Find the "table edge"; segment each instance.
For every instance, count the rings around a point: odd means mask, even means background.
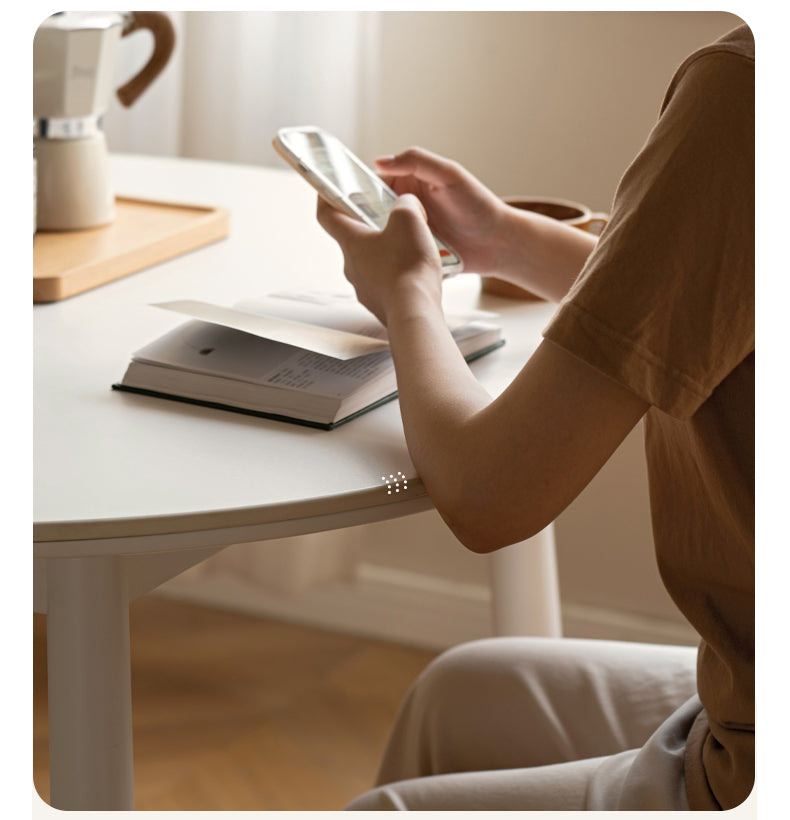
[[[409,480],[408,490],[397,499],[387,498],[385,486],[340,495],[282,504],[140,518],[39,522],[33,526],[34,557],[101,554],[130,554],[246,542],[306,534],[396,518],[431,509],[433,505],[422,482],[416,477]]]

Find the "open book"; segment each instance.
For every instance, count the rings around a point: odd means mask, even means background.
[[[328,429],[333,428],[396,397],[395,373],[384,326],[351,295],[312,293],[281,293],[240,303],[231,308],[188,300],[155,305],[192,318],[135,353],[122,380],[112,388]],[[448,325],[463,356],[468,362],[504,344],[500,328],[491,321],[496,314],[477,311],[463,316],[447,316]]]

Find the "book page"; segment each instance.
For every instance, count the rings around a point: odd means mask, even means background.
[[[316,394],[336,396],[346,395],[368,380],[378,377],[394,366],[388,349],[348,360],[344,360],[266,339],[225,327],[198,321],[183,324],[138,351],[134,356],[135,361],[175,368],[186,371],[287,389],[306,390]]]
[[[343,361],[331,358],[309,351],[301,351],[290,358],[267,377],[266,384],[273,386],[308,391],[313,394],[337,396],[345,396],[364,384],[393,369],[392,360],[389,352],[374,353],[351,360]]]
[[[386,328],[353,295],[307,291],[297,292],[282,292],[244,300],[230,308],[196,300],[180,300],[158,303],[155,306],[221,326],[232,328],[264,338],[345,360],[389,349]],[[458,316],[451,315],[446,317],[449,328],[454,331],[475,320],[488,319],[497,314],[477,310]]]
[[[332,313],[332,321],[337,327],[281,317],[263,313],[224,307],[196,300],[178,300],[156,304],[155,306],[183,314],[216,325],[234,329],[266,339],[307,349],[340,359],[347,359],[388,349],[388,342],[380,338],[374,338],[344,329],[342,317],[334,317],[334,309],[326,309],[327,313]]]
[[[346,331],[387,341],[387,331],[375,316],[357,300],[355,295],[312,291],[281,291],[264,296],[246,299],[233,307],[254,314],[269,315]],[[445,317],[450,328],[454,330],[473,321],[490,321],[499,315],[493,312],[474,309],[460,314],[446,313]]]
[[[386,329],[372,313],[359,303],[354,295],[308,291],[287,291],[246,299],[233,305],[237,309],[254,314],[271,316],[308,323],[386,341],[387,337]]]

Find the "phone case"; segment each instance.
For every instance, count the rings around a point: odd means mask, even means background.
[[[321,134],[327,133],[316,127],[304,127],[306,128],[280,129],[273,141],[273,146],[278,154],[296,171],[312,185],[323,199],[331,205],[340,209],[350,216],[362,219],[370,224],[368,219],[345,198],[329,185],[326,181],[316,174],[295,155],[281,139],[281,133],[289,131],[314,131]]]
[[[290,132],[306,133],[312,132],[328,138],[332,136],[315,125],[280,129],[273,140],[273,146],[278,154],[309,183],[313,186],[325,201],[352,217],[359,219],[372,227],[377,227],[364,211],[330,185],[299,158],[283,141],[282,136]],[[443,274],[447,276],[460,272],[463,268],[462,261],[456,252],[435,237],[440,252]],[[363,162],[346,147],[342,146],[346,153],[371,176],[379,180],[378,176]],[[385,190],[392,191],[385,184]]]

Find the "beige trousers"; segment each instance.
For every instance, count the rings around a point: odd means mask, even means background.
[[[419,676],[402,705],[381,764],[376,787],[353,801],[347,810],[687,810],[683,772],[685,738],[701,706],[695,692],[696,649],[585,639],[493,638],[462,645],[443,653]]]

